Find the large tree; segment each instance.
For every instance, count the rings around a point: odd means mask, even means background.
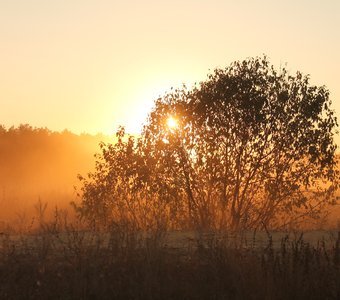
[[[317,87],[309,83],[309,77],[298,72],[292,77],[284,67],[277,71],[264,56],[233,63],[225,69],[217,69],[203,82],[191,89],[174,90],[157,100],[138,141],[120,149],[129,149],[130,160],[118,159],[118,148],[106,148],[97,173],[100,183],[85,182],[83,204],[86,207],[87,195],[97,195],[90,189],[105,184],[108,194],[113,195],[116,187],[127,179],[125,170],[113,179],[112,175],[127,167],[130,187],[133,191],[144,189],[143,195],[155,195],[156,201],[171,204],[168,209],[177,211],[173,216],[178,218],[180,212],[186,215],[189,224],[205,227],[253,228],[261,226],[278,226],[289,216],[290,220],[305,216],[311,216],[326,204],[334,202],[338,181],[335,152],[336,148],[333,138],[336,131],[337,123],[327,89],[323,86]],[[102,165],[108,168],[112,174],[103,177]],[[111,150],[115,153],[115,159],[107,155]],[[110,204],[116,200],[111,197]],[[172,117],[172,124],[167,121]]]
[[[337,124],[329,97],[329,91],[323,86],[319,87],[309,84],[309,76],[304,76],[299,72],[294,76],[289,75],[286,69],[276,70],[265,57],[248,59],[241,62],[235,62],[225,69],[216,69],[206,80],[191,90],[177,90],[157,100],[144,131],[143,135],[153,146],[151,155],[158,158],[162,167],[167,166],[165,178],[172,178],[172,184],[185,192],[190,213],[204,225],[210,225],[218,220],[235,228],[268,225],[287,215],[296,217],[314,213],[324,204],[334,201],[334,192],[337,187],[337,177],[335,153],[336,147],[333,140]],[[165,120],[170,117],[178,119],[178,127],[168,128]]]

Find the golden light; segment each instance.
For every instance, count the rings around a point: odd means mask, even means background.
[[[178,120],[174,118],[171,115],[167,120],[167,126],[171,129],[176,129],[178,126]]]

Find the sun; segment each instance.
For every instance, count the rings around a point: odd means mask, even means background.
[[[166,121],[168,127],[171,129],[176,129],[178,126],[178,120],[171,116],[167,119],[167,123]]]

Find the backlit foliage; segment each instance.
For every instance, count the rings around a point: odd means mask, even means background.
[[[174,90],[156,101],[140,138],[123,141],[124,132],[117,132],[120,139],[117,145],[102,145],[102,153],[97,162],[97,169],[83,185],[83,201],[79,211],[84,215],[95,219],[99,212],[104,212],[103,220],[114,219],[118,207],[124,207],[124,213],[138,214],[136,208],[128,209],[138,199],[147,213],[150,208],[149,203],[157,203],[166,217],[174,223],[205,228],[241,228],[276,227],[307,217],[315,217],[323,206],[336,200],[334,194],[338,186],[338,173],[336,166],[334,136],[337,122],[332,109],[328,90],[323,86],[319,87],[309,84],[309,77],[298,72],[292,77],[285,68],[278,71],[270,64],[265,56],[234,63],[224,69],[217,69],[205,80],[191,90],[186,89]],[[176,126],[169,128],[169,117],[176,121]],[[125,206],[117,205],[122,200]]]

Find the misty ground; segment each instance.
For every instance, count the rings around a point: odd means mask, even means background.
[[[85,175],[94,169],[94,154],[100,151],[99,142],[114,142],[114,137],[100,134],[96,135],[83,134],[77,135],[67,131],[61,132],[54,132],[41,128],[33,128],[27,125],[6,129],[0,126],[0,227],[7,223],[17,223],[24,218],[29,222],[35,213],[35,205],[40,201],[48,204],[48,209],[53,211],[56,206],[60,209],[70,209],[70,201],[77,201],[75,187],[79,185],[77,174]]]

